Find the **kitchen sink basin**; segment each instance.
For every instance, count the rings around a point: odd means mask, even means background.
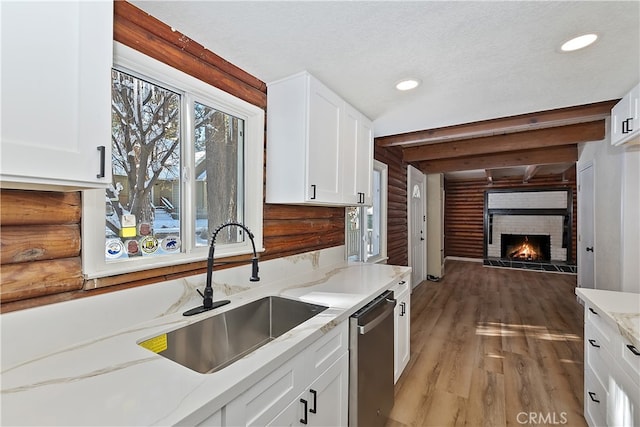
[[[159,336],[145,342],[156,342],[155,351],[160,355],[195,371],[201,373],[210,373],[220,370],[285,333],[328,308],[324,306],[312,304],[276,296],[268,296]],[[140,343],[145,347],[150,348],[144,343]]]

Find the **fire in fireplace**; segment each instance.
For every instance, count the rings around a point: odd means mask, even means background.
[[[501,234],[501,257],[505,259],[523,261],[550,261],[550,235],[533,235],[511,234]]]

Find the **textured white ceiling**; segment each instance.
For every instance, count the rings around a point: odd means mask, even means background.
[[[640,2],[528,1],[479,2],[339,1],[131,1],[137,6],[234,64],[267,83],[306,69],[374,121],[376,137],[620,98],[640,80]],[[557,47],[569,37],[595,31],[601,36],[594,46],[572,53],[560,53]],[[394,90],[394,83],[407,76],[418,77],[423,83],[416,91],[402,93]]]

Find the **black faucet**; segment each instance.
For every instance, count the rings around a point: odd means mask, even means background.
[[[214,264],[215,241],[218,233],[224,228],[230,226],[237,226],[245,230],[251,242],[253,250],[252,267],[252,272],[249,280],[253,282],[260,280],[258,273],[258,259],[253,234],[245,225],[235,222],[226,222],[216,228],[212,235],[207,264],[207,268],[206,285],[204,290],[204,294],[198,290],[203,299],[203,305],[189,310],[183,313],[184,316],[189,316],[211,310],[230,303],[229,299],[213,302],[212,275]]]

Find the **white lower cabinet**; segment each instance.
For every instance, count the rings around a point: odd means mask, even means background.
[[[348,354],[344,353],[336,362],[319,377],[282,412],[266,425],[271,426],[346,426],[348,421]]]
[[[618,332],[619,331],[605,321],[597,309],[587,306],[585,310],[585,324],[584,341],[585,345],[584,404],[584,415],[587,422],[591,427],[612,426],[640,426],[640,353],[637,348]]]
[[[348,389],[348,322],[343,322],[328,333],[282,365],[225,406],[222,425],[233,426],[300,425],[305,421],[310,425],[347,425]]]
[[[394,292],[394,297],[397,301],[394,311],[394,383],[396,383],[409,361],[410,357],[410,276],[406,274],[392,289]]]

